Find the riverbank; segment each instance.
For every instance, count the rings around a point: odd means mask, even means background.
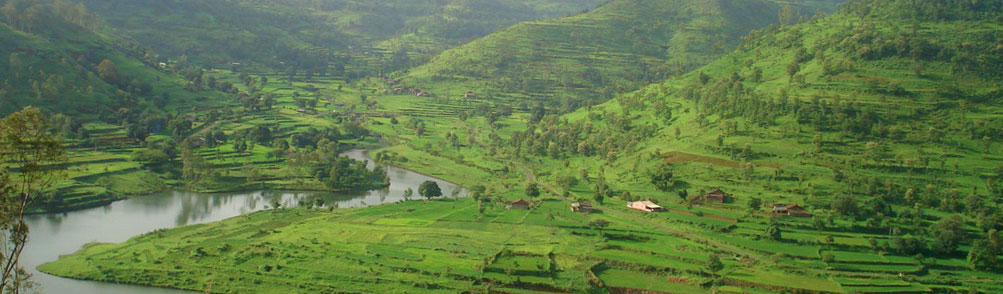
[[[585,257],[592,249],[593,237],[572,235],[569,230],[550,226],[545,223],[559,222],[570,228],[586,229],[584,216],[566,211],[561,201],[547,201],[535,210],[507,210],[496,206],[481,214],[476,213],[479,204],[470,198],[406,202],[358,209],[320,210],[293,209],[264,211],[214,223],[155,232],[138,236],[120,244],[92,244],[78,252],[42,266],[42,271],[58,275],[86,279],[150,285],[200,291],[211,285],[213,292],[296,293],[317,293],[336,292],[429,293],[458,292],[479,287],[480,281],[550,285],[577,285],[572,289],[585,290],[589,283],[582,273],[594,264]],[[170,270],[157,270],[157,265],[174,265]],[[507,276],[506,271],[515,270],[514,275]]]
[[[385,188],[390,184],[366,187],[359,189],[331,189],[312,177],[269,176],[252,181],[245,178],[227,176],[200,186],[193,187],[185,185],[172,177],[170,172],[155,172],[138,166],[122,170],[112,170],[104,173],[76,176],[74,172],[69,172],[70,178],[49,190],[47,198],[38,201],[29,209],[28,214],[37,214],[65,212],[104,206],[122,200],[146,195],[171,191],[185,191],[205,193],[230,193],[262,190],[285,191],[302,191],[336,193],[350,193]],[[382,142],[360,140],[353,143],[350,148],[343,148],[338,152],[343,155],[356,150],[367,150],[386,147]],[[275,166],[285,161],[272,161],[264,162],[251,162],[249,167],[259,169],[267,168],[266,163]],[[349,156],[356,160],[374,162],[366,155],[360,152],[359,156]],[[91,164],[106,164],[110,162],[91,162]],[[70,161],[83,161],[86,159],[74,158]],[[71,168],[76,171],[82,168]]]
[[[29,246],[23,258],[25,267],[33,270],[42,263],[54,261],[60,256],[82,251],[81,246],[94,242],[107,243],[125,242],[134,236],[162,229],[217,221],[270,208],[275,201],[292,210],[314,213],[326,213],[332,207],[351,208],[397,203],[409,199],[404,195],[407,188],[417,192],[419,183],[430,180],[438,182],[445,195],[452,195],[454,190],[459,190],[458,196],[466,196],[462,187],[442,180],[433,178],[395,167],[389,167],[390,186],[375,190],[348,193],[284,192],[218,193],[174,192],[131,198],[113,203],[106,207],[62,213],[39,214],[30,216],[29,226],[33,228]],[[88,278],[92,280],[122,283],[122,285],[60,278],[39,272],[35,277],[47,293],[162,293],[160,288],[129,286],[124,284],[150,284],[139,282],[126,282],[118,279],[104,278]],[[322,209],[309,210],[294,208],[303,203],[316,204],[319,198],[324,205]],[[361,150],[354,150],[345,154],[351,156],[366,156]],[[58,273],[58,265],[55,269],[47,272]],[[179,228],[182,232],[192,227]],[[175,270],[165,269],[169,273]],[[410,199],[421,199],[417,196]],[[337,212],[343,209],[333,209]]]

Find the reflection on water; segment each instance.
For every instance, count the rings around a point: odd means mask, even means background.
[[[92,242],[122,242],[133,236],[159,229],[216,221],[268,208],[275,199],[285,207],[295,207],[302,201],[312,201],[316,198],[322,198],[327,206],[346,207],[361,207],[405,200],[404,192],[408,187],[416,191],[421,182],[431,180],[438,182],[445,195],[450,196],[456,189],[459,196],[466,196],[466,191],[456,185],[403,169],[391,167],[387,169],[391,185],[384,189],[352,193],[302,192],[285,192],[265,191],[213,194],[189,192],[168,192],[128,199],[102,207],[64,213],[55,213],[29,216],[27,220],[31,230],[29,242],[21,258],[22,265],[34,272],[34,280],[41,285],[41,293],[191,293],[177,290],[73,280],[51,276],[34,270],[38,265],[57,259],[59,255],[72,253],[80,249],[84,244]],[[359,160],[369,160],[363,150],[351,150],[343,154]]]

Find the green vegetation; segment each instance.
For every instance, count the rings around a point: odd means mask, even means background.
[[[195,108],[180,115],[139,115],[110,123],[86,123],[80,128],[134,141],[113,159],[103,152],[90,153],[94,162],[111,159],[120,170],[151,175],[170,184],[205,191],[236,189],[337,189],[355,181],[333,175],[358,176],[378,186],[384,178],[331,155],[348,148],[371,147],[375,162],[416,170],[469,187],[472,198],[407,202],[367,208],[324,211],[301,208],[261,212],[217,223],[152,232],[120,244],[94,244],[41,268],[48,273],[78,278],[202,290],[211,284],[217,292],[432,292],[443,293],[638,292],[642,290],[688,293],[831,293],[1000,292],[1000,241],[1003,164],[998,141],[1003,135],[1001,0],[959,1],[854,0],[829,17],[770,2],[745,1],[612,1],[590,12],[563,18],[523,23],[445,52],[425,65],[384,76],[315,75],[306,71],[174,69],[193,88],[227,96],[211,100],[215,107]],[[625,201],[650,200],[666,208],[664,213],[647,213],[626,208]],[[663,82],[667,70],[648,76],[623,72],[643,72],[645,63],[661,66],[684,63]],[[530,210],[503,209],[507,201],[533,197]],[[597,211],[587,215],[569,211],[571,202],[590,203]],[[583,83],[590,63],[607,83]],[[731,195],[725,202],[704,196],[718,187]],[[419,196],[442,195],[432,184],[421,184]],[[614,98],[604,103],[579,107],[575,101]],[[595,40],[579,39],[576,29],[596,34]],[[673,55],[672,47],[703,43]],[[710,50],[708,40],[722,41],[721,51]],[[664,13],[677,8],[679,18],[668,21]],[[397,64],[410,54],[397,52]],[[361,72],[378,70],[358,64]]]
[[[72,1],[54,0],[37,1],[11,0],[0,2],[0,43],[9,45],[0,47],[0,94],[0,114],[9,114],[31,105],[37,105],[44,110],[72,114],[76,117],[94,118],[111,116],[123,109],[131,109],[153,104],[165,110],[184,104],[194,103],[195,94],[184,90],[180,78],[156,69],[153,60],[146,59],[142,48],[121,39],[105,35],[97,31],[102,28],[94,15]],[[78,124],[72,131],[80,129]]]
[[[85,0],[83,4],[97,13],[112,27],[141,42],[164,56],[162,61],[170,60],[178,65],[197,64],[230,68],[232,63],[240,63],[233,69],[265,66],[279,70],[308,71],[321,75],[346,73],[353,79],[406,68],[410,63],[419,64],[431,54],[484,35],[517,22],[568,15],[593,6],[599,2],[595,0],[579,1],[556,0],[538,1],[497,1],[475,0],[461,1],[343,0],[323,1],[289,0],[275,1],[253,0],[225,1],[169,1],[143,0],[139,1]],[[403,49],[405,60],[394,55]]]
[[[590,102],[604,101],[616,95],[668,77],[678,75],[711,61],[733,49],[750,30],[766,26],[776,21],[780,6],[770,1],[710,1],[676,0],[638,1],[618,0],[609,2],[587,13],[556,19],[521,23],[459,47],[445,51],[426,64],[411,70],[403,79],[404,86],[397,91],[425,91],[436,96],[473,98],[505,102],[524,110],[536,101],[543,101],[566,112]]]

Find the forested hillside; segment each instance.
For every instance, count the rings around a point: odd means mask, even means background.
[[[245,66],[263,65],[282,70],[289,68],[342,74],[346,66],[357,77],[406,68],[411,62],[391,61],[392,52],[406,50],[419,62],[431,54],[484,35],[515,22],[568,15],[595,5],[598,0],[498,1],[474,0],[438,1],[401,1],[395,0],[361,1],[351,0],[317,1],[293,0],[272,1],[250,0],[228,1],[84,0],[84,4],[98,14],[111,26],[171,59],[207,66],[228,66],[232,63],[241,63]],[[350,64],[364,62],[368,67],[353,69]]]
[[[406,84],[427,90],[434,95],[463,95],[466,91],[495,100],[527,104],[544,101],[568,111],[586,101],[603,101],[616,95],[668,77],[681,74],[709,62],[733,49],[749,31],[780,21],[794,23],[805,15],[811,15],[821,8],[831,9],[824,1],[792,6],[787,6],[766,0],[743,1],[641,0],[618,0],[611,1],[588,13],[557,19],[521,23],[460,47],[444,52],[425,65],[413,69],[403,79]]]
[[[140,104],[165,106],[171,101],[182,103],[195,95],[184,91],[181,79],[161,71],[143,48],[123,40],[98,33],[102,23],[83,6],[71,1],[41,1],[9,0],[0,3],[2,13],[0,27],[0,56],[0,97],[0,114],[7,114],[32,104],[55,112],[79,114],[93,118],[110,115],[122,108],[140,108]]]
[[[858,1],[849,2],[838,14],[797,25],[777,25],[751,33],[735,51],[691,73],[559,118],[545,119],[513,137],[510,144],[555,171],[580,168],[591,171],[599,164],[599,181],[577,196],[598,201],[654,199],[671,208],[692,209],[707,217],[742,215],[734,228],[715,228],[722,234],[707,234],[749,249],[824,262],[815,266],[829,270],[828,275],[838,277],[858,271],[887,272],[902,262],[888,261],[860,267],[859,260],[865,256],[912,257],[921,269],[912,281],[935,288],[946,279],[994,293],[1001,290],[973,274],[961,274],[963,267],[978,272],[997,271],[1000,245],[996,231],[1002,229],[999,205],[1003,199],[1003,159],[1000,144],[1003,116],[1000,69],[1003,65],[1002,1]],[[811,219],[783,218],[773,220],[758,213],[776,208],[772,203],[805,207],[814,215]],[[718,187],[730,192],[735,202],[722,205],[705,203],[701,195]],[[844,291],[862,286],[847,280]],[[567,182],[555,175],[555,183]],[[804,248],[812,253],[793,253]]]

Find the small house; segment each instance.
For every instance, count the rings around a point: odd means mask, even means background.
[[[648,212],[652,212],[665,211],[664,207],[662,207],[648,200],[640,201],[628,202],[628,207],[634,209]]]
[[[774,204],[772,212],[775,215],[797,217],[810,217],[812,216],[811,212],[797,204]]]
[[[464,94],[464,98],[477,98],[477,95],[470,91],[468,91]]]
[[[704,199],[706,201],[724,203],[729,201],[730,199],[730,195],[729,195],[720,189],[716,189],[705,195]]]
[[[511,209],[525,210],[529,209],[530,203],[529,201],[523,199],[518,199],[507,204],[506,209],[512,210]]]
[[[191,122],[200,122],[200,118],[198,116],[194,115],[189,115],[185,116],[185,119]]]
[[[307,113],[305,108],[298,108],[297,107],[296,112],[303,114]]]
[[[571,203],[571,211],[574,212],[586,213],[590,213],[594,210],[593,209],[590,203],[579,202],[575,203]]]

